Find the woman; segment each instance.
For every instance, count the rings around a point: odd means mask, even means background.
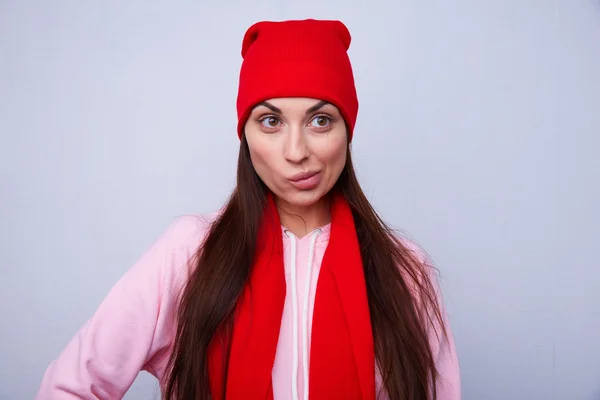
[[[46,371],[37,399],[121,398],[142,369],[159,378],[163,399],[377,399],[460,399],[460,381],[454,344],[430,265],[416,246],[395,236],[374,212],[356,180],[349,149],[359,108],[348,51],[352,37],[341,21],[305,21],[260,22],[247,29],[242,46],[242,63],[237,103],[240,146],[236,187],[225,207],[213,216],[179,218],[116,285],[95,313]]]

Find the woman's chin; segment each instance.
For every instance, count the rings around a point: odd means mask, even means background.
[[[318,188],[311,190],[305,190],[301,191],[297,190],[290,191],[279,196],[281,201],[287,204],[292,207],[308,207],[312,206],[316,204],[321,200],[323,196],[323,192]]]

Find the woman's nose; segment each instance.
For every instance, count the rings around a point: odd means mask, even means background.
[[[302,126],[295,125],[291,126],[285,137],[286,142],[285,145],[285,158],[289,161],[295,163],[299,163],[308,158],[309,154],[308,147],[306,141],[306,136],[304,130]]]

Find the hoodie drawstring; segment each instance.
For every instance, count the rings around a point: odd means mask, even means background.
[[[304,400],[308,400],[309,387],[309,363],[308,358],[309,352],[308,348],[309,344],[308,321],[309,319],[309,301],[314,259],[314,252],[317,238],[322,233],[321,229],[316,229],[312,234],[310,243],[308,260],[307,265],[307,272],[304,296],[304,303],[302,319],[303,363]],[[296,239],[292,233],[286,230],[285,233],[291,240],[291,275],[292,297],[292,339],[293,343],[292,362],[292,380],[291,387],[293,400],[298,400],[298,382],[297,382],[299,363],[298,359],[299,355],[298,330],[298,298],[297,294]]]

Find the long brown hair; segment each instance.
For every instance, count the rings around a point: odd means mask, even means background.
[[[433,327],[438,327],[435,334],[440,338],[446,335],[435,288],[430,278],[429,267],[422,262],[399,240],[397,235],[378,216],[363,193],[356,176],[348,147],[346,164],[333,190],[342,193],[352,209],[361,250],[374,339],[376,363],[389,398],[393,400],[425,400],[436,399],[437,370],[429,336]],[[249,277],[256,246],[256,239],[268,189],[256,174],[251,162],[247,140],[242,136],[237,169],[237,185],[220,215],[212,225],[194,261],[195,267],[181,296],[177,317],[177,331],[171,356],[167,368],[168,378],[164,393],[164,400],[211,400],[208,370],[208,352],[211,341],[221,329],[231,330],[233,312],[241,292]]]

